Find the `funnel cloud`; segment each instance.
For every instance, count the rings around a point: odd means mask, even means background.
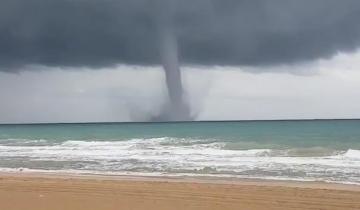
[[[191,120],[189,107],[186,101],[182,84],[181,74],[178,57],[178,53],[177,40],[175,35],[170,28],[162,29],[161,44],[161,50],[162,62],[165,73],[166,83],[168,92],[169,100],[169,104],[167,104],[163,112],[158,116],[153,118],[156,120],[161,120],[159,121],[168,120],[172,120],[184,121]]]
[[[160,44],[160,53],[163,67],[165,72],[166,84],[168,92],[169,101],[168,101],[160,115],[153,117],[153,121],[186,121],[191,120],[190,111],[188,104],[185,98],[183,87],[182,83],[178,51],[178,44],[177,37],[174,31],[173,24],[173,18],[175,7],[174,0],[158,0],[158,8],[163,9],[162,10],[157,21],[158,25]]]

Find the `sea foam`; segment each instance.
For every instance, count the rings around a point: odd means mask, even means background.
[[[80,173],[115,174],[161,174],[178,176],[182,175],[232,177],[254,177],[261,178],[317,180],[341,182],[360,182],[360,151],[355,149],[343,150],[334,150],[320,147],[310,148],[277,148],[243,149],[239,148],[229,149],[227,142],[219,140],[175,138],[169,137],[143,139],[139,138],[119,141],[113,140],[101,141],[67,140],[55,144],[41,140],[24,141],[11,144],[7,141],[0,141],[0,168],[27,168],[29,170],[66,171],[75,171]]]

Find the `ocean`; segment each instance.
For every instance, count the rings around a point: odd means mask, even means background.
[[[100,123],[78,124],[43,124],[21,125],[0,125],[0,171],[28,171],[72,173],[81,174],[158,176],[177,176],[181,177],[192,176],[238,178],[249,178],[283,180],[320,181],[342,183],[360,184],[360,120],[307,120],[302,121],[264,121],[198,122],[142,123]]]

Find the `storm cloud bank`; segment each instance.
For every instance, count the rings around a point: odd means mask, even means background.
[[[36,65],[66,67],[82,67],[97,68],[119,64],[148,65],[160,65],[164,67],[170,103],[164,108],[165,112],[156,117],[160,120],[191,120],[190,112],[184,96],[181,78],[180,64],[196,65],[261,66],[302,62],[332,56],[338,52],[355,50],[360,45],[360,0],[313,0],[309,1],[289,0],[0,0],[0,71],[17,71],[28,65]]]
[[[261,65],[296,62],[330,56],[339,51],[351,51],[359,45],[360,35],[360,0],[314,0],[310,1],[282,0],[173,0],[174,8],[171,18],[178,43],[181,62],[185,64],[214,65]],[[1,0],[0,4],[0,66],[3,71],[10,71],[18,67],[29,64],[38,64],[52,66],[78,66],[99,67],[121,63],[141,65],[156,65],[161,63],[159,32],[157,26],[158,14],[167,9],[154,1],[146,0]]]

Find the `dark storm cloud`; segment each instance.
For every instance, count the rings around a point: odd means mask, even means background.
[[[165,0],[0,0],[0,69],[9,70],[29,64],[36,64],[52,66],[79,66],[98,67],[122,63],[142,65],[153,64],[160,64],[159,41],[159,26],[164,19],[163,13],[172,13],[165,18],[170,18],[179,44],[179,52],[182,63],[206,65],[261,65],[296,62],[330,56],[339,51],[349,51],[358,47],[360,38],[360,0],[190,0],[174,0],[171,12]]]

